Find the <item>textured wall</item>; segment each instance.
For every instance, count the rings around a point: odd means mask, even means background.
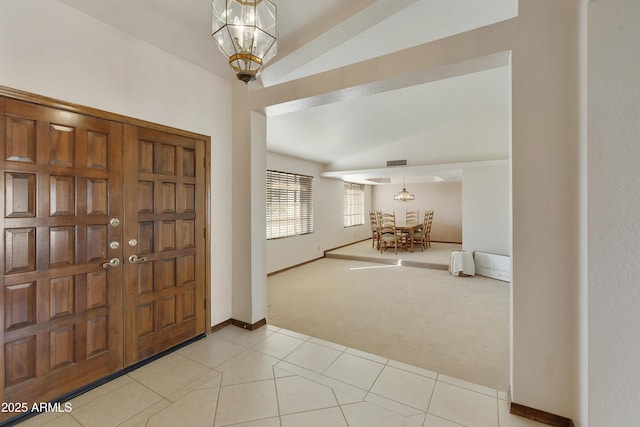
[[[511,219],[510,214],[510,176],[509,165],[484,168],[470,168],[464,171],[463,177],[462,200],[463,240],[463,250],[481,251],[510,256],[511,255],[510,244]]]
[[[589,205],[589,426],[636,426],[640,419],[640,335],[637,328],[640,323],[640,175],[640,73],[640,4],[635,0],[592,1],[588,8],[589,18],[588,32],[589,54],[588,76],[589,102],[588,159]]]

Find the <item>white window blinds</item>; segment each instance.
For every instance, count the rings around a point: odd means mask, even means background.
[[[344,182],[344,227],[346,227],[364,224],[364,185]]]
[[[270,239],[312,233],[313,227],[312,177],[303,175],[267,170],[266,183],[266,238]]]

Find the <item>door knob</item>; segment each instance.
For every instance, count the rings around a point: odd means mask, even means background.
[[[106,269],[110,267],[115,267],[119,266],[120,262],[120,259],[118,258],[113,258],[108,262],[106,262],[102,264],[102,266],[105,270]]]
[[[143,256],[144,257],[138,257],[136,254],[129,256],[128,261],[133,264],[142,263],[146,261],[147,261],[148,258]]]

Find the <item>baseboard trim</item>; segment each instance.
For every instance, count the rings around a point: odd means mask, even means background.
[[[511,402],[510,409],[510,413],[516,415],[554,427],[575,427],[572,420],[561,416],[515,403]]]
[[[232,324],[231,321],[231,319],[227,319],[227,320],[212,326],[211,329],[211,331],[212,333],[222,329]]]
[[[231,324],[237,327],[239,327],[252,331],[257,329],[267,324],[266,318],[264,318],[252,324],[251,324],[234,319],[231,319]]]
[[[366,241],[371,240],[373,239],[370,237],[364,239],[353,242],[336,247],[328,249],[324,251],[324,255],[326,256],[327,252],[330,252],[339,249],[349,246]]]
[[[315,258],[295,265],[287,267],[283,269],[272,272],[267,274],[267,277],[280,273],[285,272],[292,269],[311,263],[324,258],[324,256],[316,258]]]
[[[211,331],[212,333],[222,329],[227,326],[231,325],[252,331],[257,329],[267,324],[266,318],[264,318],[255,323],[251,324],[231,318],[227,320],[212,326]]]

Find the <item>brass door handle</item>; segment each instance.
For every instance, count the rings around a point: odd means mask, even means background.
[[[135,254],[128,257],[128,261],[133,264],[142,263],[147,261],[149,259],[145,256],[141,257],[139,257]]]
[[[106,262],[102,264],[102,267],[105,269],[112,267],[114,268],[120,265],[120,259],[118,258],[113,258],[108,262]]]

